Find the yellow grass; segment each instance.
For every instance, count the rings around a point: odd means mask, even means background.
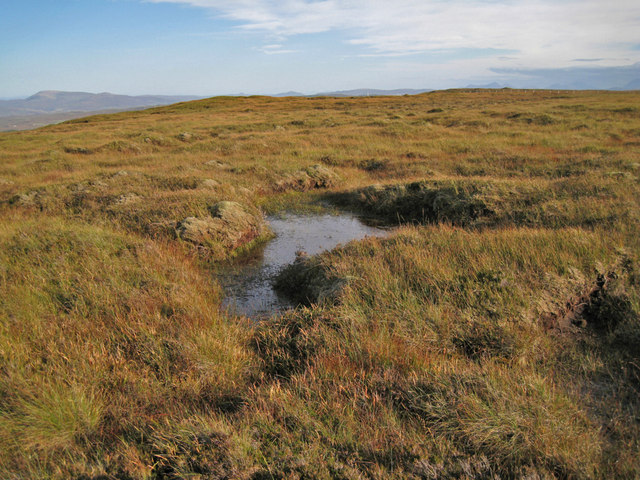
[[[217,98],[142,111],[90,117],[30,131],[0,134],[0,477],[14,479],[185,478],[634,478],[640,475],[640,331],[639,258],[640,92],[457,90],[402,97],[356,98]],[[215,239],[199,243],[180,236],[178,223],[190,217],[208,218],[220,201],[238,202],[253,217],[284,210],[319,211],[330,205],[366,212],[400,227],[387,238],[357,241],[309,260],[300,278],[342,286],[329,301],[319,302],[310,288],[307,306],[260,323],[225,316],[219,309],[223,293],[212,274],[220,261],[251,249],[261,238],[235,248]]]

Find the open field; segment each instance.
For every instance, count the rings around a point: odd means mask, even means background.
[[[141,111],[89,117],[31,131],[0,133],[0,479],[363,478],[638,478],[640,467],[640,92],[517,91],[504,89],[439,91],[415,96],[362,98],[216,98]],[[302,292],[300,309],[259,323],[219,312],[222,292],[212,273],[222,261],[242,255],[270,237],[262,213],[326,211],[337,207],[362,212],[399,227],[389,237],[356,241],[297,263],[279,278],[280,286]]]

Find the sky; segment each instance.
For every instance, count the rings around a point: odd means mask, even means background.
[[[394,89],[399,88],[436,89],[495,84],[523,88],[621,88],[640,80],[640,0],[197,0],[0,0],[0,98],[21,98],[42,90],[105,92],[124,94],[218,95],[225,94],[275,94],[288,91],[311,93],[360,88]]]

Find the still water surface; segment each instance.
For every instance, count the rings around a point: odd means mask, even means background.
[[[385,229],[367,225],[354,215],[346,212],[338,215],[288,215],[281,217],[268,217],[267,220],[276,236],[263,247],[250,256],[239,260],[218,270],[218,280],[226,291],[222,307],[231,313],[257,318],[279,312],[294,306],[288,299],[278,294],[272,287],[272,280],[283,267],[294,262],[297,250],[302,250],[311,255],[332,249],[338,245],[367,236],[381,236],[386,234]]]

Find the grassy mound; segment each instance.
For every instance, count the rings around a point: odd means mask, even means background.
[[[221,259],[238,249],[249,249],[252,243],[256,243],[268,237],[268,229],[260,213],[248,213],[247,208],[236,202],[224,201],[215,204],[209,209],[211,215],[202,218],[194,217],[189,217],[179,222],[176,227],[176,233],[179,238],[207,248],[215,258]]]
[[[364,213],[377,215],[395,223],[437,223],[442,222],[469,227],[512,225],[553,228],[582,226],[589,227],[630,220],[638,221],[638,212],[628,200],[635,190],[635,180],[608,178],[588,181],[582,180],[526,180],[488,179],[426,180],[404,184],[370,186],[348,193],[342,193],[335,196],[337,202],[356,208]]]

